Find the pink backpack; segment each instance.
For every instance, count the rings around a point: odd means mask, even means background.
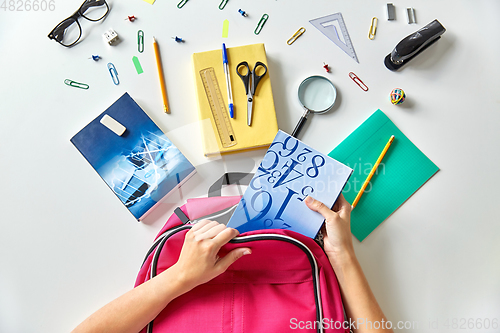
[[[243,246],[252,248],[252,254],[238,259],[227,271],[205,284],[199,286],[175,299],[144,329],[141,333],[181,332],[349,332],[342,303],[339,287],[333,270],[325,253],[315,240],[292,231],[275,229],[242,233],[221,249],[222,255],[237,247]],[[247,183],[253,178],[251,174],[230,173],[225,175],[211,187],[207,198],[188,199],[186,204],[176,209],[156,238],[153,245],[147,254],[136,281],[136,287],[160,273],[175,263],[178,259],[186,232],[199,220],[208,219],[226,223],[240,200],[240,196],[219,196],[222,184]]]

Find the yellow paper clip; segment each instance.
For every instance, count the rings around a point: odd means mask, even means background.
[[[260,20],[257,26],[254,31],[254,34],[258,35],[261,31],[267,20],[268,20],[269,16],[268,14],[263,14],[263,15]]]
[[[378,20],[377,17],[373,17],[372,19],[370,28],[368,38],[371,40],[373,40],[375,36],[376,32],[377,24]]]
[[[69,79],[65,79],[64,83],[69,86],[78,88],[83,89],[89,89],[89,85],[82,83],[76,82]]]
[[[182,1],[178,3],[177,8],[179,8],[179,9],[183,7],[188,1],[189,0],[182,0]]]
[[[288,45],[292,45],[306,30],[304,27],[301,27],[287,42]]]

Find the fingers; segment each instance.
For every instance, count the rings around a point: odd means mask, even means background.
[[[227,270],[227,268],[237,260],[243,256],[246,255],[251,254],[251,250],[248,248],[239,248],[233,250],[227,254],[221,259],[217,265],[219,265],[220,269],[223,271]],[[226,229],[229,230],[231,229]]]
[[[227,228],[226,226],[226,228],[219,233],[219,234],[214,237],[214,241],[220,249],[220,247],[221,247],[230,241],[230,240],[239,235],[239,234],[238,230],[231,228]]]
[[[212,221],[208,220],[201,220],[193,226],[190,230],[192,232],[194,232],[200,229]]]
[[[339,215],[343,218],[345,218],[349,217],[352,210],[352,206],[344,197],[341,193],[336,202],[337,207],[338,207],[337,211]]]
[[[196,235],[199,235],[206,232],[212,228],[215,227],[219,225],[219,223],[215,221],[208,221],[208,223],[207,223],[193,233]]]
[[[304,200],[306,204],[310,209],[319,213],[326,219],[330,219],[334,218],[337,214],[321,202],[309,196]]]
[[[223,224],[216,223],[218,224],[212,226],[208,229],[206,231],[202,231],[203,229],[196,232],[195,239],[199,241],[199,240],[208,239],[212,239],[225,229],[227,227]],[[210,227],[210,224],[206,225]]]

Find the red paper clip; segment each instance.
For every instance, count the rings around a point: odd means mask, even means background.
[[[349,72],[349,76],[364,92],[368,91],[368,87],[361,81],[357,75],[352,72]]]

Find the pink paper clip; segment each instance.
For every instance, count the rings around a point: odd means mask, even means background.
[[[364,92],[368,91],[368,87],[363,83],[355,73],[351,72],[349,72],[349,76]]]

